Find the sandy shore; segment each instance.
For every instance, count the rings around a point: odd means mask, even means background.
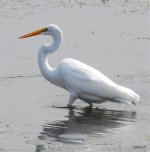
[[[149,16],[150,10],[150,3],[146,0],[134,1],[126,0],[111,1],[107,0],[87,0],[89,1],[81,0],[76,1],[72,0],[55,1],[53,0],[12,0],[5,1],[0,0],[0,39],[1,43],[0,48],[0,151],[5,152],[65,152],[125,152],[129,151],[134,152],[150,152],[150,104],[149,100],[150,96],[150,53],[150,20]],[[42,36],[21,40],[17,38],[23,34],[52,23],[56,24],[61,27],[64,33],[64,41],[60,49],[49,57],[49,62],[53,67],[57,66],[60,60],[67,57],[71,57],[84,62],[100,70],[110,78],[120,84],[131,88],[141,95],[141,103],[136,107],[131,107],[127,105],[121,105],[109,103],[98,105],[94,105],[94,108],[90,110],[83,108],[87,105],[79,100],[74,104],[79,107],[72,110],[58,107],[65,107],[68,102],[68,93],[60,88],[56,87],[44,80],[39,70],[37,62],[37,55],[39,47],[44,43],[50,41],[46,37]]]

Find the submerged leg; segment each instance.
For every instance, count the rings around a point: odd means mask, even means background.
[[[93,107],[93,103],[89,103],[89,107],[92,108]]]
[[[71,93],[70,95],[69,102],[68,106],[71,107],[72,107],[72,105],[77,98],[77,95],[75,93]]]

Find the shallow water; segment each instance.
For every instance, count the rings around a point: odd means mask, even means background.
[[[58,151],[65,152],[76,151],[87,152],[124,152],[128,151],[137,152],[150,152],[150,104],[149,100],[150,96],[149,92],[150,88],[150,56],[149,52],[150,48],[149,44],[150,36],[149,19],[150,3],[146,0],[136,1],[124,0],[112,1],[106,0],[100,1],[96,0],[92,1],[90,0],[86,1],[82,0],[74,1],[65,0],[61,1],[47,0],[39,0],[35,1],[23,0],[0,0],[0,20],[1,24],[0,33],[0,39],[1,43],[0,48],[0,141],[0,151],[9,152],[31,152],[35,151],[38,152]],[[49,62],[55,67],[62,58],[69,57],[77,59],[97,68],[117,83],[131,88],[141,95],[141,102],[137,107],[108,103],[97,105],[95,104],[93,109],[84,108],[88,105],[79,100],[75,104],[76,108],[72,109],[65,108],[68,102],[68,98],[69,94],[65,91],[48,83],[41,75],[37,63],[37,51],[41,44],[50,41],[43,37],[38,37],[22,40],[18,40],[19,36],[25,33],[46,25],[50,23],[54,23],[60,26],[64,33],[64,41],[59,51],[49,57]]]

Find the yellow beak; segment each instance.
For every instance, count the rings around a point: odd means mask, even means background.
[[[44,28],[37,30],[24,35],[19,37],[21,40],[21,38],[25,38],[37,35],[39,35],[39,34],[48,30],[47,28]]]

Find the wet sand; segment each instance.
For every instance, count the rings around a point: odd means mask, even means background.
[[[135,152],[150,152],[150,104],[149,100],[150,96],[149,92],[150,88],[150,56],[149,52],[150,48],[150,3],[146,0],[134,1],[126,0],[119,1],[113,0],[94,1],[90,0],[88,1],[80,0],[76,1],[68,0],[61,1],[47,0],[39,0],[35,2],[34,0],[7,0],[9,1],[0,0],[0,39],[1,43],[0,48],[0,151],[5,152],[55,152],[59,151],[64,152],[124,152],[128,151]],[[52,66],[56,67],[61,59],[69,57],[82,61],[100,70],[117,83],[133,89],[141,96],[141,103],[136,107],[125,105],[107,103],[99,105],[95,104],[93,109],[84,108],[88,105],[78,99],[75,103],[76,109],[71,109],[65,108],[68,102],[68,92],[49,83],[42,77],[37,64],[37,56],[40,45],[51,40],[43,36],[34,37],[19,41],[18,37],[23,34],[52,23],[56,24],[61,27],[64,33],[64,40],[62,45],[58,51],[49,57],[49,62]]]

